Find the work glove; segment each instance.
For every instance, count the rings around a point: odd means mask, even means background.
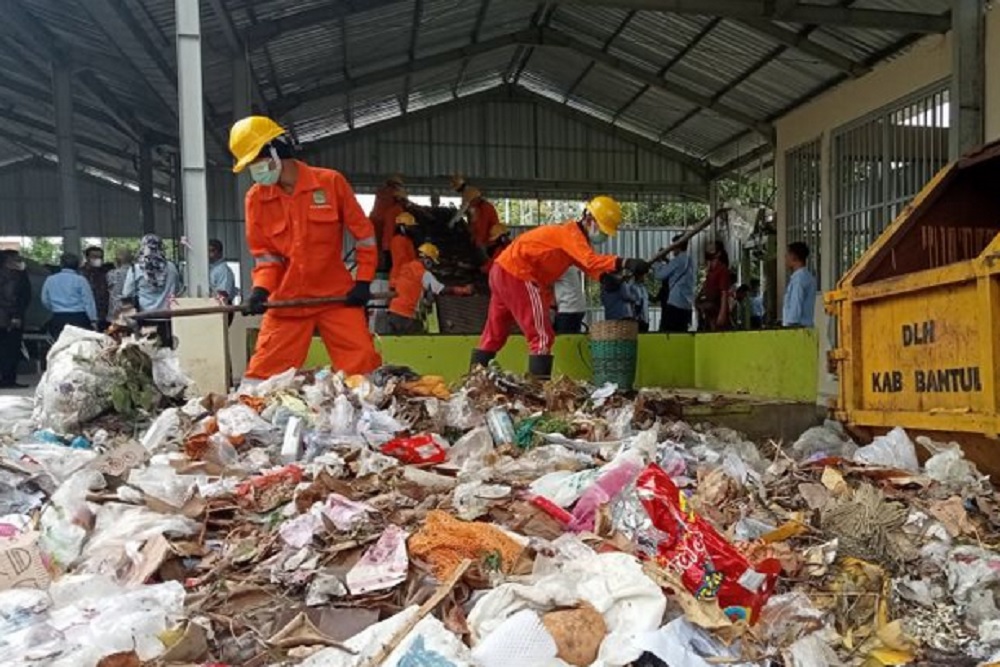
[[[608,292],[616,292],[622,287],[622,277],[613,273],[606,273],[600,276],[600,283],[603,289]]]
[[[650,268],[650,264],[643,259],[633,258],[628,259],[620,259],[621,268],[633,275],[649,273]]]
[[[261,287],[254,287],[247,302],[244,306],[243,312],[247,315],[260,315],[264,313],[266,309],[266,304],[269,298],[269,292],[265,289]]]
[[[363,307],[367,305],[371,298],[371,289],[370,282],[366,281],[356,281],[354,285],[346,296],[346,303],[348,306]]]

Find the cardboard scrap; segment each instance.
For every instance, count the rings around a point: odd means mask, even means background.
[[[99,456],[89,466],[105,475],[116,477],[122,477],[130,470],[144,463],[148,455],[147,449],[139,443],[134,441],[128,441]]]
[[[928,512],[943,524],[945,528],[952,537],[957,537],[963,534],[974,534],[977,530],[969,519],[962,497],[953,496],[948,499],[934,502],[928,506]]]
[[[269,643],[280,648],[291,648],[299,646],[320,645],[337,647],[349,653],[354,654],[352,650],[322,633],[311,620],[307,614],[303,612],[296,615],[295,618],[269,639]]]
[[[170,542],[161,535],[157,535],[146,542],[142,550],[138,561],[125,581],[127,585],[140,585],[147,582],[158,570],[172,552]]]
[[[24,588],[47,589],[50,583],[50,576],[44,566],[37,543],[40,536],[37,532],[28,532],[9,539],[0,540],[0,590]]]

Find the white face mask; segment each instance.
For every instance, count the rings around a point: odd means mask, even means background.
[[[91,267],[96,268],[100,268],[103,264],[103,260],[99,258],[94,258],[89,261]]]
[[[249,166],[250,175],[253,181],[261,185],[268,186],[272,186],[277,184],[280,178],[282,166],[280,158],[275,155],[269,160],[263,160],[254,163]]]

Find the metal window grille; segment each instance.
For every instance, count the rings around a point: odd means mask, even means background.
[[[834,203],[833,214],[835,252],[833,260],[836,275],[842,275],[857,261],[902,209],[948,161],[949,133],[949,93],[947,80],[930,87],[836,131],[832,134]]]
[[[786,217],[787,243],[802,241],[809,247],[810,253],[808,263],[809,267],[817,277],[821,276],[821,255],[820,250],[822,222],[821,165],[821,141],[817,139],[786,152]]]

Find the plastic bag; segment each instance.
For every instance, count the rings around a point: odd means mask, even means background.
[[[359,595],[371,592],[395,587],[406,580],[409,569],[409,563],[406,546],[407,533],[396,525],[389,525],[382,534],[376,544],[369,548],[358,562],[346,575],[346,583],[352,595]]]
[[[797,461],[807,461],[820,458],[831,457],[852,458],[858,447],[845,434],[841,425],[837,422],[826,421],[824,425],[810,428],[803,433],[791,447],[793,456]]]
[[[452,500],[452,504],[459,518],[466,521],[472,521],[487,513],[491,505],[495,501],[510,497],[511,493],[511,487],[502,485],[487,485],[478,480],[458,485],[455,489]]]
[[[328,416],[328,427],[334,435],[353,435],[357,434],[355,409],[346,395],[338,395],[334,401],[334,405]]]
[[[111,390],[116,377],[116,371],[102,355],[104,349],[113,344],[113,340],[104,335],[69,326],[64,329],[47,356],[47,368],[38,385],[33,419],[39,427],[50,428],[60,433],[75,430],[81,424],[93,419],[111,407]]]
[[[412,465],[435,464],[443,463],[447,457],[447,451],[440,443],[436,436],[425,434],[416,436],[394,439],[383,445],[380,449],[382,453],[396,458],[406,464]]]
[[[639,648],[652,654],[668,665],[688,667],[716,667],[722,663],[730,667],[755,667],[752,663],[736,662],[741,656],[739,641],[727,646],[708,632],[682,617],[672,621],[657,631],[644,633],[639,636],[636,643]]]
[[[865,464],[914,472],[919,472],[919,465],[914,444],[902,428],[896,427],[886,435],[875,438],[872,443],[860,448],[855,452],[854,461]]]
[[[259,414],[250,407],[241,402],[232,406],[221,409],[216,415],[219,433],[228,438],[239,438],[254,434],[264,435],[272,431],[272,426],[261,418]]]
[[[0,396],[0,435],[11,435],[18,436],[30,431],[34,402],[31,397],[8,396]]]
[[[985,480],[974,464],[964,458],[964,453],[959,446],[954,445],[935,454],[928,459],[924,467],[927,476],[947,487],[960,490],[979,488]]]
[[[197,388],[193,384],[192,380],[182,370],[179,357],[175,351],[169,348],[158,348],[152,355],[152,376],[154,384],[163,395],[174,399],[183,397],[189,390],[193,393],[197,393]]]
[[[173,536],[185,536],[195,534],[200,527],[198,523],[181,515],[167,515],[154,512],[146,508],[116,503],[105,503],[97,512],[92,536],[84,549],[79,562],[75,567],[75,572],[113,575],[128,568],[122,567],[129,555],[137,553],[142,544],[156,535]]]
[[[593,485],[583,493],[572,512],[574,519],[570,527],[577,532],[593,531],[596,514],[601,506],[607,503],[636,478],[643,466],[638,454],[631,451],[627,451],[602,469],[601,474]]]
[[[191,495],[200,478],[195,476],[179,475],[173,467],[166,463],[159,464],[153,461],[148,467],[134,469],[129,472],[128,483],[138,488],[147,495],[158,499],[175,508],[181,508]]]
[[[41,533],[39,545],[43,552],[59,567],[67,567],[77,559],[88,535],[86,527],[92,524],[92,511],[85,499],[91,490],[102,488],[105,482],[103,475],[95,470],[83,469],[74,474],[53,493],[50,505],[42,512],[39,525]]]
[[[176,408],[169,408],[158,415],[141,439],[141,444],[151,453],[156,453],[168,450],[176,450],[182,439],[180,423],[180,416]]]
[[[656,465],[650,465],[640,473],[636,482],[636,494],[645,512],[646,517],[633,517],[620,528],[636,545],[638,555],[655,560],[658,565],[679,575],[688,591],[701,600],[716,600],[724,612],[733,619],[756,622],[760,609],[773,592],[781,566],[776,559],[766,559],[754,566],[707,522],[696,515],[689,505],[687,497],[679,491],[667,474]]]

